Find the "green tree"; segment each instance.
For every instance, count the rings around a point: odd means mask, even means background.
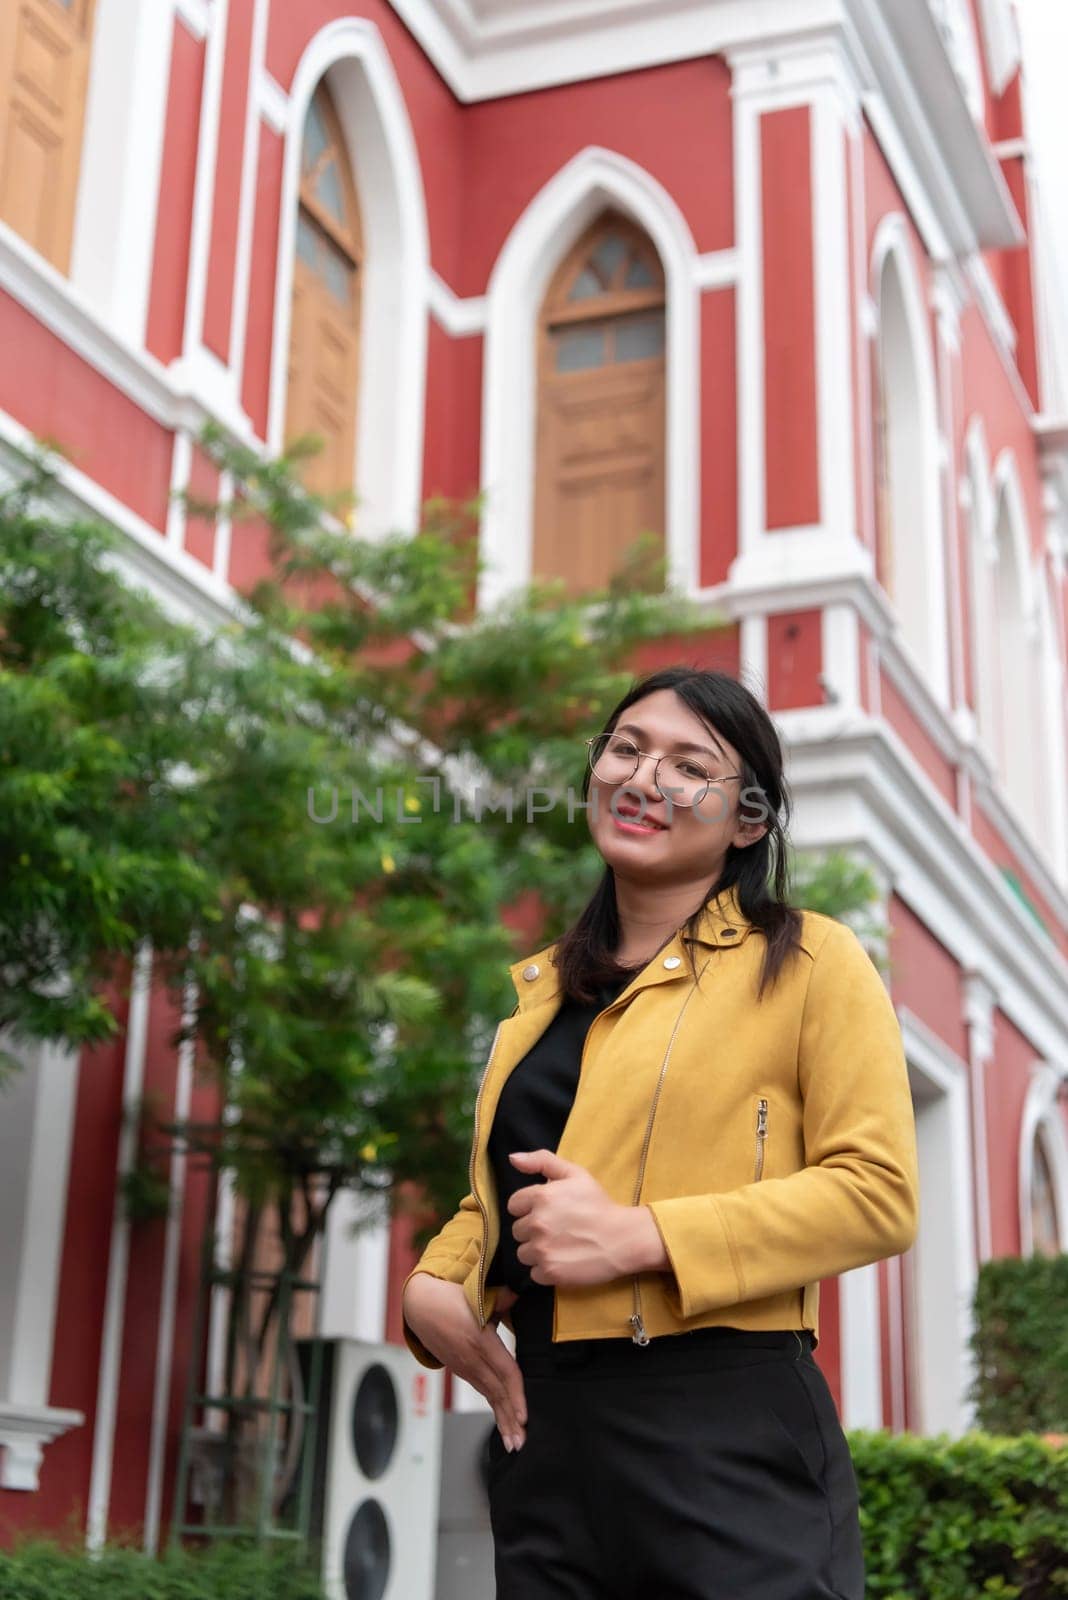
[[[247,1209],[230,1316],[229,1381],[252,1393],[286,1312],[284,1279],[257,1296],[251,1277],[263,1229],[270,1227],[289,1278],[300,1276],[340,1188],[363,1187],[414,1211],[418,1245],[453,1208],[465,1179],[475,1087],[494,1024],[512,1005],[507,967],[520,954],[505,916],[523,901],[543,909],[542,936],[553,938],[581,908],[601,864],[567,795],[581,786],[586,738],[630,682],[641,647],[670,638],[696,661],[713,619],[663,586],[663,563],[641,542],[611,587],[581,604],[540,583],[487,613],[471,605],[477,568],[469,508],[433,504],[415,535],[358,539],[297,481],[292,458],[265,461],[209,432],[203,441],[237,486],[227,512],[236,538],[262,541],[268,574],[240,598],[232,625],[210,632],[177,625],[119,576],[117,539],[101,526],[62,514],[45,466],[0,499],[0,855],[7,891],[0,909],[0,1021],[15,1038],[94,1043],[117,1030],[113,1002],[128,985],[131,959],[142,942],[186,1016],[178,1040],[194,1039],[199,1070],[218,1088],[216,1117],[156,1130],[157,1144],[126,1188],[135,1215],[166,1202],[152,1164],[178,1142],[232,1177]],[[871,894],[865,874],[832,862],[807,878],[809,895],[851,910]]]

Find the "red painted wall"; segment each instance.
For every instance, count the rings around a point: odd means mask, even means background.
[[[738,443],[737,418],[736,297],[733,289],[704,293],[701,298],[700,487],[701,491],[700,584],[707,587],[725,581],[738,548]]]
[[[820,520],[814,281],[814,257],[810,111],[804,106],[763,115],[761,122],[761,147],[765,385],[765,464],[766,525],[768,529],[815,524]]]
[[[190,257],[193,203],[205,51],[203,42],[194,39],[176,18],[174,32],[151,289],[145,342],[149,351],[166,363],[181,355]]]
[[[228,362],[239,217],[254,0],[229,0],[220,110],[212,226],[212,237],[204,312],[204,342],[222,361]]]
[[[11,297],[0,290],[0,407],[39,438],[56,444],[74,466],[159,530],[165,526],[170,476],[171,437],[168,432]]]
[[[767,618],[767,654],[768,708],[774,711],[824,704],[824,695],[818,680],[822,669],[821,610],[810,610],[772,614]]]

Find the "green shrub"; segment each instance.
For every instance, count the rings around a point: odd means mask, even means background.
[[[975,1402],[977,1424],[990,1433],[1068,1432],[1068,1255],[988,1260],[980,1267],[974,1300],[975,1324],[971,1345],[977,1374],[969,1397]]]
[[[1064,1600],[1068,1595],[1068,1450],[1054,1448],[1034,1435],[1006,1438],[971,1432],[957,1439],[849,1430],[848,1437],[859,1484],[869,1600],[981,1600],[994,1596],[1010,1600]]]
[[[291,1552],[265,1551],[249,1545],[221,1542],[210,1544],[203,1549],[171,1551],[157,1560],[135,1549],[112,1545],[92,1558],[84,1550],[35,1539],[22,1542],[11,1551],[0,1551],[0,1600],[324,1600],[317,1577],[303,1568]]]

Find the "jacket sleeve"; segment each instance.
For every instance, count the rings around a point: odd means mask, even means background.
[[[481,1212],[472,1193],[468,1193],[461,1201],[457,1212],[427,1244],[418,1262],[406,1278],[401,1295],[416,1272],[426,1272],[442,1280],[464,1284],[472,1272],[477,1272],[481,1248],[482,1224]],[[430,1353],[404,1319],[403,1330],[405,1342],[419,1364],[434,1370],[439,1369],[445,1364]],[[486,1289],[486,1305],[493,1303],[494,1291]]]
[[[909,1249],[918,1228],[918,1168],[915,1125],[902,1039],[892,1002],[878,971],[851,928],[833,922],[813,961],[800,1025],[798,1063],[806,1167],[790,1176],[758,1180],[727,1192],[662,1199],[649,1203],[671,1265],[667,1294],[677,1314],[684,1318],[793,1289]]]

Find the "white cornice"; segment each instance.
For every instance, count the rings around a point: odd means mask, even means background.
[[[5,1453],[0,1460],[0,1488],[28,1492],[37,1491],[44,1447],[68,1431],[85,1423],[84,1415],[81,1411],[4,1402],[0,1406],[0,1445]]]
[[[927,0],[750,0],[391,0],[393,6],[461,102],[475,102],[692,58],[765,50],[776,58],[804,48],[812,37],[836,35],[857,65],[860,93],[880,99],[901,141],[950,252],[967,255],[979,248],[1010,248],[1025,241],[1019,219],[994,154],[972,114]]]
[[[1068,1047],[1068,965],[1051,938],[1044,936],[989,858],[926,776],[895,731],[885,721],[825,708],[774,713],[775,722],[790,748],[789,777],[795,804],[794,837],[798,848],[862,848],[874,856],[895,892],[917,913],[966,972],[977,973],[997,995],[1000,1008],[1029,1039],[1034,1049],[1052,1059],[1063,1058]]]

